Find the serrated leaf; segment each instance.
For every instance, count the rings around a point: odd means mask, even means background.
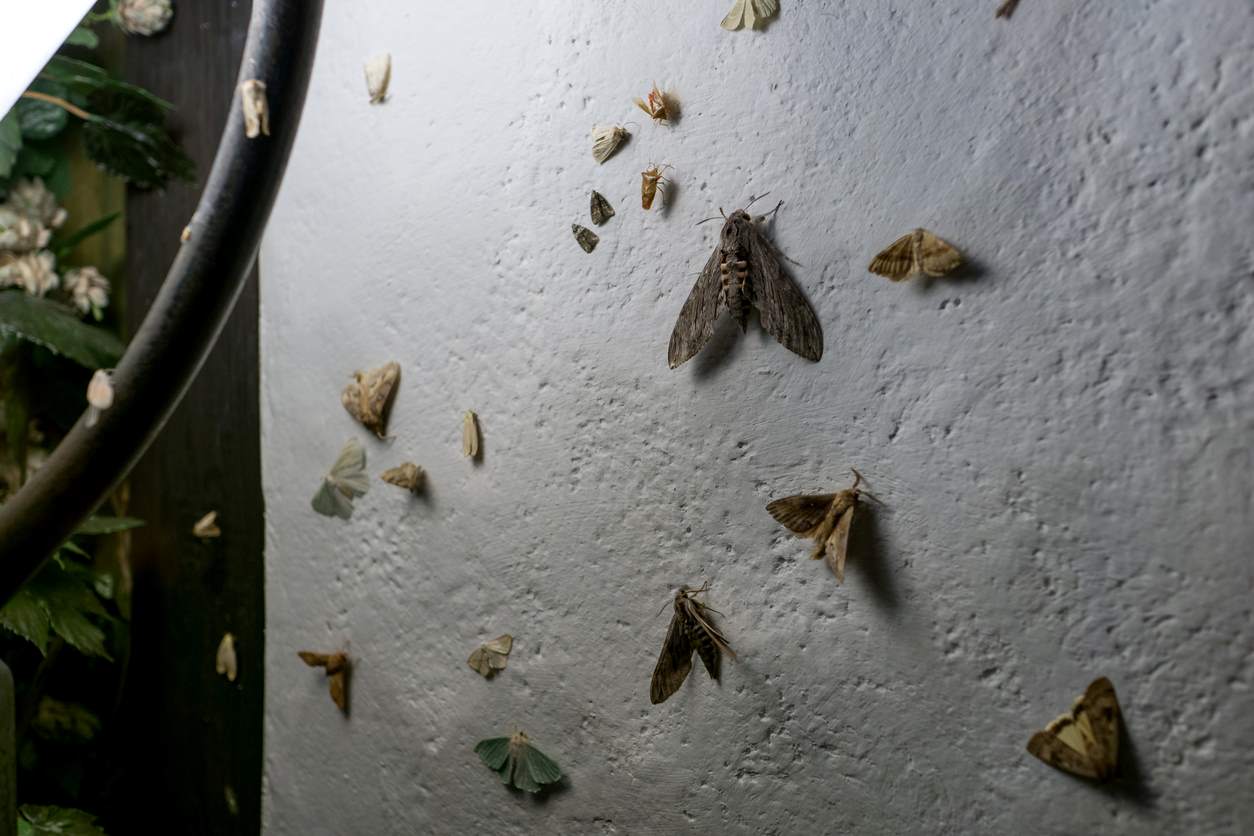
[[[92,560],[92,555],[81,547],[76,544],[72,541],[66,540],[54,555],[55,558],[59,558],[61,550],[67,552],[87,560]]]
[[[81,46],[90,49],[96,49],[99,43],[99,38],[90,28],[83,26],[77,26],[71,33],[65,42],[65,45]]]
[[[79,743],[89,741],[95,737],[101,726],[101,720],[93,711],[78,703],[61,701],[45,695],[39,702],[35,716],[31,722],[32,728],[45,740],[60,742]]]
[[[7,178],[12,171],[23,143],[21,128],[16,110],[12,108],[0,121],[0,178]]]
[[[15,106],[23,139],[27,141],[34,140],[47,140],[56,136],[68,125],[68,112],[54,103],[32,98],[21,98]],[[29,89],[65,100],[69,92],[65,85],[52,81],[37,79]]]
[[[32,296],[21,291],[0,291],[0,333],[13,334],[72,360],[87,368],[94,369],[114,367],[125,349],[120,341],[106,330],[82,322],[67,309],[49,300]]]
[[[111,77],[105,69],[90,62],[59,55],[53,57],[40,73],[41,78],[58,81],[68,86],[73,91],[89,95],[97,91],[106,91],[143,101],[163,111],[171,110],[173,105],[141,87]]]
[[[101,116],[94,116],[83,125],[82,135],[85,151],[89,157],[107,172],[124,179],[140,188],[162,187],[171,177],[191,182],[195,175],[194,163],[173,140],[161,125],[154,122],[122,122]]]
[[[67,235],[63,238],[59,238],[54,242],[57,248],[55,252],[58,260],[65,257],[80,243],[87,238],[104,230],[115,220],[120,216],[121,212],[114,212],[95,221]]]
[[[44,601],[24,586],[9,601],[0,611],[0,626],[32,642],[42,654],[46,655],[51,626],[51,620]]]
[[[23,821],[31,828],[23,833],[31,836],[107,836],[104,831],[94,825],[95,816],[77,809],[48,806],[24,805],[19,810],[19,826]]]
[[[74,531],[75,535],[100,535],[117,533],[146,525],[144,521],[139,519],[124,517],[91,516]]]
[[[47,565],[27,585],[33,595],[42,598],[49,617],[52,632],[64,639],[68,644],[85,654],[112,660],[105,645],[105,633],[88,615],[108,619],[107,613],[92,590],[85,584],[83,579],[60,568],[53,562]]]

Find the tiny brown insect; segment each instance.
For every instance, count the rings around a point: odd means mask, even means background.
[[[329,690],[331,698],[337,707],[344,713],[348,713],[347,686],[347,678],[350,666],[349,658],[342,651],[330,654],[317,653],[309,651],[301,651],[297,654],[309,667],[320,667],[324,669],[329,681]]]
[[[641,187],[642,209],[650,210],[658,193],[662,193],[663,205],[665,207],[666,195],[666,190],[661,184],[671,182],[662,175],[662,171],[672,166],[667,165],[660,166],[653,164],[642,173]]]
[[[667,94],[658,88],[655,82],[646,99],[637,98],[633,99],[636,105],[658,123],[665,123],[669,121],[672,115],[670,102]]]

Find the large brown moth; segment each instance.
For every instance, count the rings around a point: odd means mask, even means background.
[[[779,8],[778,0],[736,0],[736,3],[721,23],[722,28],[730,31],[734,31],[744,27],[752,29],[757,27],[778,12]]]
[[[622,126],[606,126],[604,127],[594,127],[592,131],[593,145],[593,155],[595,162],[603,164],[631,134]]]
[[[653,164],[642,173],[641,188],[641,202],[644,210],[650,210],[658,193],[663,195],[663,205],[665,205],[666,195],[666,190],[661,184],[669,181],[662,175],[662,171],[671,167],[667,165],[661,166]]]
[[[671,117],[671,105],[667,94],[659,89],[655,82],[646,99],[642,99],[638,97],[634,99],[636,105],[658,123],[667,123]]]
[[[590,214],[592,222],[598,226],[602,225],[615,215],[614,209],[605,197],[595,190],[591,192],[590,207]]]
[[[215,659],[215,669],[217,674],[225,676],[229,682],[235,682],[237,677],[237,658],[234,643],[233,633],[226,632],[220,642]]]
[[[329,681],[329,692],[332,700],[341,711],[347,713],[348,709],[347,686],[347,680],[350,664],[347,654],[340,652],[326,654],[300,650],[297,655],[310,667],[320,667],[324,669]]]
[[[505,634],[490,641],[483,643],[472,652],[467,661],[469,666],[478,673],[486,678],[491,678],[495,672],[506,668],[508,655],[512,650],[513,635]]]
[[[786,348],[809,360],[818,361],[823,353],[822,331],[816,314],[798,287],[784,271],[780,254],[760,230],[746,210],[737,210],[727,218],[720,234],[720,241],[691,291],[681,310],[670,339],[668,354],[669,367],[673,369],[695,356],[713,335],[720,312],[727,309],[744,332],[751,306],[757,309],[762,327]]]
[[[270,136],[268,101],[265,82],[255,79],[250,79],[241,83],[239,89],[246,137],[250,139],[263,135]]]
[[[585,252],[591,254],[599,243],[599,236],[590,230],[578,224],[572,224],[572,231],[576,241]]]
[[[1100,677],[1090,684],[1083,695],[1075,701],[1070,711],[1058,717],[1043,730],[1033,734],[1026,747],[1029,752],[1051,766],[1081,777],[1104,782],[1115,777],[1117,769],[1121,712],[1113,685],[1106,677]]]
[[[386,426],[388,415],[400,372],[399,363],[392,361],[376,369],[354,372],[354,381],[349,383],[342,392],[341,400],[346,411],[381,439],[386,437]]]
[[[931,277],[940,277],[952,271],[962,264],[962,256],[957,249],[928,230],[917,228],[894,242],[878,254],[869,265],[869,271],[889,278],[894,281],[900,281],[916,274],[924,274]]]
[[[735,658],[726,638],[713,623],[709,613],[713,611],[695,599],[696,595],[703,593],[708,589],[708,584],[696,589],[682,587],[676,591],[673,606],[674,612],[661,652],[651,679],[650,696],[652,704],[660,704],[670,697],[683,684],[692,667],[692,653],[696,652],[711,678],[717,681],[719,677],[721,653],[725,652]]]
[[[405,462],[398,466],[384,471],[379,477],[385,482],[407,490],[413,493],[419,493],[424,489],[426,474],[422,468],[411,462]]]
[[[217,523],[218,512],[215,510],[207,513],[194,524],[192,530],[193,537],[204,540],[209,539],[215,539],[221,536],[221,530]]]
[[[473,410],[469,410],[464,414],[462,432],[462,445],[463,453],[467,458],[476,459],[480,456],[481,440],[479,423],[477,414]]]
[[[815,544],[811,557],[816,560],[824,556],[839,584],[843,583],[850,531],[863,492],[859,488],[863,477],[854,469],[855,481],[850,488],[831,494],[807,495],[802,493],[768,503],[767,510],[777,521],[798,535],[814,539]]]
[[[1000,18],[1009,18],[1013,13],[1020,0],[1005,0],[998,8],[995,14],[995,17]]]
[[[353,511],[353,500],[368,491],[369,481],[366,471],[366,453],[356,438],[348,440],[310,503],[313,509],[323,515],[349,519]]]

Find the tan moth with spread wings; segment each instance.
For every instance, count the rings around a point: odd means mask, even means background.
[[[512,649],[513,636],[509,634],[504,634],[490,641],[484,643],[474,650],[467,660],[470,667],[485,678],[491,678],[495,672],[507,668],[507,658]]]
[[[826,555],[826,559],[839,584],[843,582],[849,537],[856,510],[859,505],[863,491],[858,488],[863,479],[857,470],[853,470],[855,481],[850,488],[831,494],[806,495],[800,494],[773,501],[767,507],[768,512],[780,523],[799,536],[812,538],[815,544],[811,557],[816,560]]]
[[[1027,743],[1027,751],[1051,766],[1081,777],[1103,782],[1115,778],[1118,756],[1121,712],[1113,685],[1107,677],[1100,677],[1090,684],[1083,695],[1075,701],[1071,710],[1055,719],[1042,731],[1036,732]]]
[[[869,265],[869,271],[886,277],[894,281],[899,281],[921,273],[931,277],[940,277],[953,271],[963,263],[961,253],[953,246],[928,230],[919,227],[899,239],[880,252]]]

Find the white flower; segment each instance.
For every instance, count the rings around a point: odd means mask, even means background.
[[[9,205],[0,205],[0,250],[9,250],[17,252],[24,252],[42,248],[47,245],[51,233],[39,223],[29,218]]]
[[[6,202],[8,207],[41,226],[54,230],[59,228],[68,216],[67,211],[58,206],[55,195],[47,188],[41,178],[21,180],[10,188]]]
[[[70,296],[73,303],[83,314],[91,313],[97,320],[101,318],[101,312],[109,303],[110,281],[100,273],[96,267],[75,268],[66,272],[62,278],[62,288]]]
[[[144,36],[152,36],[164,30],[171,20],[173,13],[171,0],[119,0],[116,10],[118,24],[126,33]]]
[[[44,251],[34,252],[0,258],[0,287],[15,286],[23,288],[29,294],[42,297],[49,291],[58,288],[59,278],[55,271],[55,256],[49,251]]]

